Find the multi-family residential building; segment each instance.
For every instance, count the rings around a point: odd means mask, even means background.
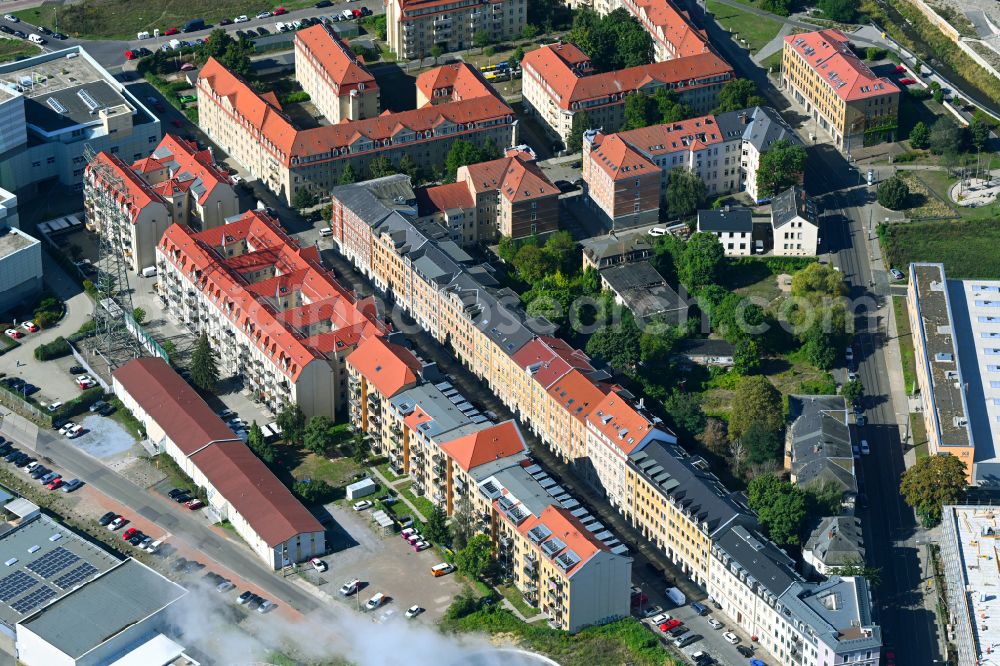
[[[814,256],[818,255],[819,235],[819,220],[815,204],[802,187],[796,185],[776,195],[771,201],[771,229],[773,253],[776,256]]]
[[[82,190],[87,146],[96,152],[103,151],[117,156],[127,163],[143,158],[160,140],[163,132],[159,118],[151,111],[81,46],[72,47],[43,53],[33,57],[0,65],[0,172],[0,179],[5,189],[15,192],[24,200],[37,194],[45,195],[51,185],[57,184],[75,190]]]
[[[866,561],[865,554],[864,536],[860,519],[853,516],[829,516],[821,519],[803,544],[802,555],[805,572],[810,575],[827,575],[832,568],[855,565]]]
[[[593,73],[590,58],[573,44],[561,43],[542,47],[527,53],[522,61],[522,91],[526,111],[534,115],[549,132],[565,144],[571,132],[574,114],[586,111],[590,126],[610,133],[618,130],[624,122],[625,97],[636,92],[650,96],[660,89],[665,89],[675,94],[679,101],[688,105],[697,113],[707,113],[718,104],[718,92],[734,75],[731,67],[711,51],[666,61],[598,74]]]
[[[287,404],[297,404],[308,415],[332,415],[346,403],[347,386],[343,360],[364,335],[380,335],[385,328],[374,319],[374,304],[357,300],[321,265],[316,247],[301,247],[265,212],[249,211],[222,226],[200,232],[176,223],[167,229],[157,248],[158,294],[170,319],[196,333],[206,333],[215,353],[221,375],[241,375],[251,396],[275,413]]]
[[[417,192],[419,214],[422,219],[431,219],[447,230],[451,239],[462,246],[494,240],[501,236],[516,238],[547,234],[558,230],[559,214],[559,191],[535,163],[533,154],[519,149],[511,149],[504,158],[459,167],[455,183],[423,188]]]
[[[602,132],[587,131],[583,141],[583,176],[588,185],[588,200],[617,225],[629,226],[656,222],[651,198],[652,178],[627,180],[630,175],[643,176],[652,173],[658,174],[657,202],[664,200],[670,171],[676,168],[685,168],[699,176],[711,196],[744,191],[757,201],[757,173],[761,157],[777,141],[800,143],[792,128],[771,108],[756,107],[748,109],[698,117],[674,123],[655,125],[608,135]],[[619,181],[633,187],[611,186]]]
[[[117,155],[100,152],[86,168],[84,199],[87,228],[92,231],[112,233],[117,239],[128,266],[135,272],[154,266],[156,245],[168,227],[174,223],[209,229],[223,224],[225,219],[239,213],[239,200],[227,171],[215,164],[211,151],[201,149],[193,142],[167,134],[152,153],[128,166]],[[116,210],[106,210],[110,205]]]
[[[735,524],[714,537],[711,550],[709,592],[733,621],[756,642],[770,653],[781,666],[831,666],[835,664],[857,664],[861,666],[876,666],[881,662],[882,632],[871,616],[872,601],[869,586],[864,578],[834,576],[821,583],[806,582],[794,571],[794,561],[772,543],[748,526]]]
[[[897,132],[900,89],[887,78],[878,76],[850,49],[848,37],[838,30],[825,29],[816,32],[796,34],[784,38],[782,62],[782,83],[820,128],[830,136],[837,147],[849,155],[851,150],[883,141],[892,141]]]
[[[364,60],[342,41],[333,29],[325,24],[321,23],[295,33],[294,39],[295,53],[295,78],[320,113],[332,123],[376,117],[381,113],[380,90],[374,77],[364,66]]]
[[[615,4],[619,4],[629,11],[639,22],[651,37],[654,45],[654,58],[658,62],[711,52],[706,32],[696,27],[686,11],[681,10],[668,0],[610,0]]]
[[[477,0],[386,0],[387,40],[389,47],[401,59],[422,59],[431,55],[432,48],[438,46],[443,51],[455,51],[474,47],[476,33],[485,33],[493,43],[519,36],[527,21],[527,0],[491,0],[484,2]]]
[[[725,256],[735,257],[742,256],[751,256],[754,252],[754,227],[752,211],[747,208],[732,208],[728,207],[722,209],[698,210],[696,231],[714,234],[723,247]]]
[[[994,485],[1000,473],[997,443],[1000,439],[1000,381],[995,380],[1000,364],[995,360],[1000,353],[1000,281],[947,279],[943,264],[915,263],[910,265],[907,304],[915,351],[917,381],[930,454],[953,455],[965,464],[970,485]]]
[[[467,96],[460,100],[367,118],[300,129],[284,111],[273,93],[260,94],[211,57],[198,74],[196,88],[199,101],[199,125],[206,134],[270,190],[290,203],[300,190],[323,196],[339,183],[346,165],[350,164],[355,174],[367,174],[369,162],[376,157],[385,157],[396,165],[405,154],[420,168],[433,169],[442,165],[453,141],[461,139],[482,147],[489,145],[504,147],[516,144],[516,119],[511,108],[482,79],[478,96]]]
[[[788,409],[790,424],[786,431],[784,468],[788,470],[791,481],[805,489],[814,488],[837,488],[842,494],[842,507],[844,512],[853,513],[858,492],[854,455],[854,450],[858,445],[853,442],[849,422],[848,410],[845,399],[841,396],[803,396],[791,395],[788,399]]]

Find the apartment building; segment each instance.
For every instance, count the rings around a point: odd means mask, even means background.
[[[558,230],[559,214],[559,191],[535,163],[533,154],[513,148],[504,158],[459,167],[455,183],[422,188],[417,193],[420,218],[433,220],[447,230],[450,238],[460,245],[470,245],[482,242],[492,242],[502,236],[516,239],[547,234]]]
[[[239,201],[227,171],[215,164],[211,150],[202,150],[193,142],[167,134],[152,153],[128,166],[116,155],[101,151],[87,167],[84,182],[84,203],[87,229],[97,232],[110,225],[122,249],[127,265],[135,272],[154,266],[156,245],[168,227],[175,222],[207,230],[223,224],[225,219],[238,213]]]
[[[715,537],[711,548],[709,592],[733,621],[756,642],[774,656],[780,666],[826,666],[836,664],[857,664],[861,666],[876,666],[881,662],[882,632],[871,616],[872,603],[869,586],[864,578],[834,576],[820,583],[807,582],[795,572],[793,560],[752,528],[737,523]]]
[[[370,160],[384,156],[396,165],[407,154],[419,168],[431,169],[443,164],[452,143],[460,138],[479,147],[516,145],[516,121],[513,110],[483,81],[479,96],[464,98],[455,102],[428,105],[417,109],[301,129],[295,125],[273,93],[260,94],[211,57],[198,74],[196,88],[199,101],[199,126],[215,142],[272,192],[291,203],[299,190],[324,196],[338,184],[347,163],[357,175],[367,173]]]
[[[774,196],[771,202],[771,229],[773,253],[776,256],[816,256],[819,251],[819,219],[816,205],[801,186],[796,185]]]
[[[618,130],[624,122],[625,97],[634,93],[652,95],[661,88],[673,92],[679,101],[688,105],[697,113],[707,113],[717,105],[719,92],[724,84],[734,77],[731,67],[711,51],[666,61],[598,74],[594,74],[589,57],[573,44],[560,43],[541,47],[527,53],[521,63],[523,71],[522,90],[526,111],[534,115],[549,132],[565,144],[570,134],[574,115],[586,111],[590,127],[599,127],[610,133]]]
[[[514,38],[520,35],[527,21],[527,0],[491,0],[484,2],[477,0],[386,0],[387,41],[391,50],[401,59],[422,59],[431,55],[432,48],[437,45],[443,52],[456,51],[473,47],[475,35],[480,32],[485,33],[492,43]]]
[[[615,4],[619,3],[635,17],[651,37],[654,45],[654,57],[657,62],[686,57],[710,52],[707,33],[694,25],[688,13],[678,8],[668,0],[612,0]]]
[[[851,51],[848,37],[838,30],[827,29],[814,32],[791,35],[784,38],[782,62],[782,83],[820,128],[832,138],[834,144],[842,151],[850,155],[852,149],[894,139],[897,131],[900,89],[886,77],[877,77],[865,63]]]
[[[332,123],[377,117],[381,111],[379,87],[374,77],[365,67],[364,60],[342,41],[333,29],[325,24],[320,23],[295,33],[294,39],[295,57],[295,78],[320,113]]]
[[[848,406],[842,396],[801,396],[791,395],[788,399],[789,426],[786,431],[784,468],[789,472],[790,480],[805,489],[836,488],[842,493],[841,507],[844,512],[853,514],[856,500],[859,491],[853,451],[859,445],[854,443],[850,428]]]
[[[730,208],[728,206],[724,209],[698,210],[696,231],[714,234],[724,249],[725,256],[733,257],[750,256],[754,253],[754,227],[752,211],[747,208]]]
[[[375,320],[374,305],[368,301],[358,301],[321,265],[316,247],[301,248],[271,217],[256,209],[228,221],[226,225],[199,232],[178,223],[168,228],[157,247],[158,293],[169,318],[196,334],[207,333],[222,376],[240,375],[251,396],[275,414],[286,404],[296,403],[308,415],[332,415],[346,404],[347,387],[344,360],[362,337],[384,334],[384,327]]]
[[[801,143],[792,129],[773,108],[754,107],[748,109],[697,117],[675,123],[657,125],[611,134],[595,131],[585,132],[583,144],[583,176],[588,185],[588,197],[592,205],[618,225],[629,226],[656,222],[651,199],[652,178],[629,181],[629,175],[646,176],[650,173],[658,174],[656,202],[664,201],[670,170],[677,168],[689,169],[703,180],[710,196],[744,191],[754,199],[758,198],[757,173],[761,158],[777,140]],[[634,187],[612,187],[609,183],[616,179]],[[635,207],[640,204],[637,217]]]
[[[995,360],[1000,348],[996,341],[1000,338],[1000,281],[947,279],[943,264],[915,263],[910,265],[907,304],[915,351],[917,381],[930,453],[955,456],[965,463],[969,485],[994,485],[1000,473],[996,442],[1000,441],[1000,381],[995,380],[999,366]]]

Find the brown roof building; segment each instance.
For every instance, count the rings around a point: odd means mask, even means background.
[[[206,490],[210,506],[231,524],[256,554],[275,569],[322,554],[326,551],[324,530],[318,521],[166,362],[159,358],[133,359],[113,372],[113,388],[116,395],[146,429],[148,439],[160,450],[171,456],[186,474]]]

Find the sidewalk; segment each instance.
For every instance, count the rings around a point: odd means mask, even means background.
[[[752,55],[751,59],[759,65],[770,56],[782,50],[784,46],[784,38],[792,33],[793,25],[785,23],[774,38],[762,47],[757,53]]]
[[[395,481],[391,481],[384,476],[376,467],[370,467],[369,470],[387,489],[395,489],[395,484],[400,484],[411,479],[407,477],[401,478]],[[403,495],[400,493],[396,496],[407,506],[420,521],[426,523],[428,518],[421,512]]]

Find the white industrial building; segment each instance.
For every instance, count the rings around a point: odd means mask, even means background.
[[[42,290],[42,249],[39,241],[14,226],[8,226],[13,210],[13,222],[17,222],[16,205],[16,196],[9,199],[2,199],[7,191],[0,191],[0,210],[7,213],[8,217],[0,220],[0,312],[7,310],[22,302],[35,298]],[[13,199],[15,207],[7,207],[4,203]]]

